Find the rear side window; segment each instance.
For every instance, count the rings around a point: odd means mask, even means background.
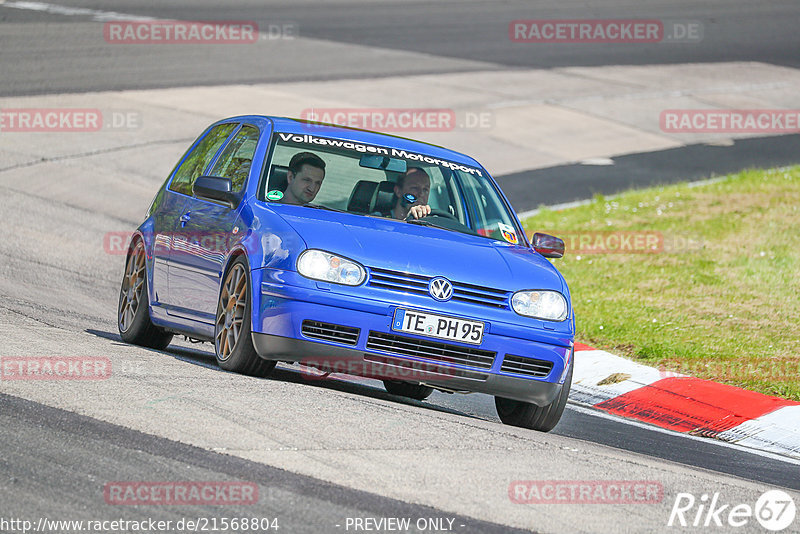
[[[222,124],[211,129],[185,159],[177,170],[169,188],[170,190],[192,196],[192,187],[195,180],[200,176],[221,146],[235,128],[237,124]]]
[[[229,178],[232,183],[232,190],[240,193],[249,175],[259,136],[259,129],[252,126],[244,125],[225,149],[209,174],[218,177]]]

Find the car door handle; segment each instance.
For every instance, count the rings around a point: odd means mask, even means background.
[[[185,227],[186,223],[190,221],[191,218],[188,212],[179,218],[179,221],[181,225],[181,227]]]

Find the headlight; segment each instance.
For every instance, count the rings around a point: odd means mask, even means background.
[[[568,311],[566,299],[559,293],[555,291],[521,291],[514,294],[511,301],[514,311],[521,315],[542,319],[556,321],[561,321],[565,319]]]
[[[353,286],[361,284],[366,276],[365,269],[359,264],[351,260],[321,250],[309,249],[301,253],[297,262],[297,270],[301,275],[312,279],[329,282]]]

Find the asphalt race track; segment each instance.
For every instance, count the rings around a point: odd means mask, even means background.
[[[266,380],[226,373],[216,368],[212,346],[177,340],[164,352],[122,344],[116,328],[116,308],[124,257],[104,247],[104,235],[135,229],[166,173],[196,134],[217,116],[230,86],[268,100],[276,86],[301,91],[344,83],[369,84],[490,73],[499,77],[536,69],[668,68],[694,63],[766,65],[779,78],[770,85],[770,105],[800,108],[793,72],[800,67],[800,4],[791,0],[764,2],[662,0],[644,3],[607,2],[591,8],[585,2],[449,1],[435,3],[364,0],[322,2],[114,2],[112,6],[93,1],[15,2],[0,1],[0,107],[129,107],[150,122],[134,132],[0,134],[0,356],[73,356],[107,358],[112,367],[109,379],[90,381],[0,381],[0,532],[23,532],[2,520],[163,520],[233,517],[277,518],[281,532],[356,532],[355,519],[410,518],[413,532],[635,532],[700,531],[703,527],[666,527],[678,493],[719,496],[720,503],[753,505],[766,490],[784,489],[800,504],[800,462],[634,423],[571,403],[554,432],[543,434],[501,425],[490,396],[434,394],[423,403],[390,396],[377,381],[341,378],[314,379],[285,364]],[[797,135],[739,137],[720,144],[697,138],[652,149],[608,150],[615,165],[586,165],[580,156],[526,163],[523,156],[497,178],[519,211],[611,193],[639,185],[701,178],[754,166],[799,164],[800,144]],[[301,39],[274,42],[270,48],[110,46],[95,37],[108,11],[161,19],[200,20],[254,20],[261,26],[292,24]],[[579,46],[551,44],[534,50],[508,40],[508,23],[515,19],[588,19],[613,18],[702,21],[705,33],[701,44]],[[256,504],[116,505],[103,496],[107,484],[122,481],[247,481],[259,487]],[[663,488],[663,497],[650,504],[518,504],[508,494],[515,481],[649,481]],[[745,527],[709,528],[718,532],[763,532],[753,517]],[[726,95],[741,107],[758,108],[760,103],[737,94]],[[481,132],[470,132],[463,143],[480,143]],[[587,84],[599,79],[579,73]]]
[[[347,44],[423,54],[432,60],[410,64],[362,54],[357,64],[359,77],[475,69],[478,65],[505,68],[696,63],[730,61],[763,61],[783,66],[800,67],[797,51],[800,41],[796,28],[797,4],[791,0],[754,3],[743,0],[716,0],[700,3],[683,0],[658,0],[642,5],[610,0],[588,9],[581,1],[531,3],[521,0],[498,3],[487,0],[445,1],[429,7],[426,2],[379,2],[368,0],[321,2],[306,1],[265,3],[256,1],[222,3],[205,0],[161,3],[126,1],[107,3],[79,0],[55,4],[164,19],[197,20],[245,20],[257,22],[262,30],[272,24],[296,24],[298,36],[334,44]],[[353,77],[354,71],[342,69],[352,58],[340,57],[337,47],[315,48],[312,55],[303,47],[287,47],[267,56],[257,49],[238,53],[236,62],[222,62],[231,50],[177,47],[148,55],[133,47],[87,47],[85,24],[95,18],[90,14],[68,14],[5,8],[0,16],[9,26],[0,55],[4,68],[2,94],[29,94],[273,81],[324,80]],[[702,21],[705,29],[701,48],[690,43],[653,44],[633,47],[625,43],[606,46],[556,45],[534,50],[508,40],[508,23],[518,19],[650,19]],[[455,69],[437,58],[459,61],[462,65]]]

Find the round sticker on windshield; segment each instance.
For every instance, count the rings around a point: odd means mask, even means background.
[[[501,231],[503,238],[508,242],[514,244],[518,244],[518,239],[515,231],[513,227],[502,223],[498,223],[499,228]]]
[[[284,195],[280,190],[273,190],[268,192],[266,196],[268,200],[277,201],[282,199]]]

